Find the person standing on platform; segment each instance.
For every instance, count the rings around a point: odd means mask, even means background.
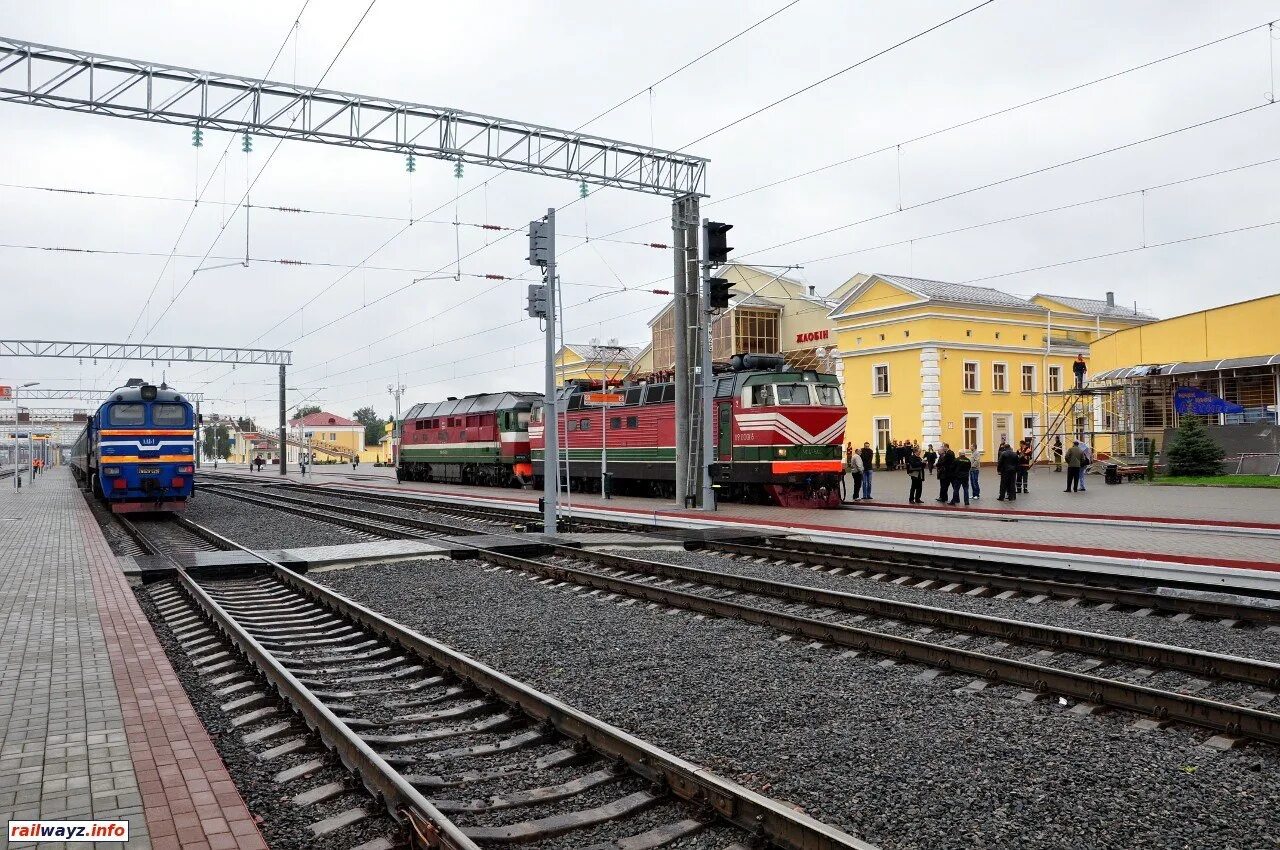
[[[949,505],[957,505],[962,491],[963,493],[965,506],[969,506],[970,486],[970,474],[973,468],[966,452],[962,451],[953,462],[951,476],[953,492]]]
[[[1078,354],[1076,359],[1072,365],[1072,370],[1075,378],[1077,390],[1083,389],[1087,366],[1082,354]]]
[[[852,470],[854,451],[851,441],[846,444],[845,452],[846,466]]]
[[[937,466],[937,478],[939,485],[939,496],[936,502],[943,503],[948,502],[952,470],[956,460],[956,456],[947,443],[943,443],[939,460]]]
[[[1029,474],[1032,457],[1032,440],[1024,439],[1020,445],[1017,453],[1019,462],[1016,480],[1016,492],[1023,494],[1029,494]]]
[[[969,474],[969,485],[972,497],[976,500],[980,498],[979,474],[981,462],[982,451],[979,449],[975,449],[969,453],[969,458],[971,462],[971,466]]]
[[[858,501],[861,493],[864,471],[861,454],[853,450],[851,442],[849,443],[847,456],[849,470],[852,480],[852,501]]]
[[[1072,445],[1067,451],[1065,456],[1067,465],[1067,484],[1064,492],[1075,492],[1079,490],[1079,486],[1084,455],[1081,450],[1079,441],[1073,441]]]
[[[1007,443],[1002,442],[998,451],[996,467],[1000,482],[1000,492],[997,501],[1012,501],[1016,500],[1015,484],[1018,465],[1017,455]]]
[[[860,451],[863,469],[862,490],[862,500],[872,500],[872,485],[874,453],[870,446],[869,442],[864,442],[864,446]]]
[[[920,455],[918,448],[914,448],[907,456],[905,461],[910,483],[908,503],[913,504],[922,504],[922,496],[924,473],[924,463]]]
[[[1079,491],[1086,492],[1086,477],[1089,468],[1093,462],[1094,458],[1092,447],[1083,440],[1079,442],[1082,458],[1081,466],[1078,481]]]
[[[938,457],[938,455],[932,444],[929,444],[926,451],[923,456],[924,461],[926,464],[929,475],[933,476],[935,467]]]
[[[1062,441],[1060,435],[1055,435],[1052,451],[1055,465],[1055,472],[1062,472],[1062,466],[1064,451]]]

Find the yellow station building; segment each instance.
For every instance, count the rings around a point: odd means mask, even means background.
[[[586,344],[565,343],[556,354],[556,375],[559,386],[576,379],[603,380],[621,380],[629,374],[642,351],[641,347],[621,345],[615,340],[603,344],[596,340]]]
[[[1239,412],[1199,414],[1229,454],[1236,459],[1239,470],[1274,473],[1280,466],[1280,434],[1274,426],[1280,424],[1280,293],[1213,308],[1111,333],[1091,343],[1090,393],[1104,417],[1114,422],[1113,439],[1118,450],[1142,456],[1153,441],[1159,452],[1169,431],[1178,425],[1180,417],[1173,398],[1178,388],[1192,388],[1240,408]]]
[[[858,446],[867,441],[882,451],[891,440],[918,440],[922,446],[949,443],[954,450],[980,451],[982,460],[991,462],[1002,439],[1014,443],[1025,437],[1044,442],[1055,422],[1066,437],[1070,429],[1089,425],[1072,419],[1068,425],[1058,422],[1064,391],[1074,383],[1072,364],[1079,354],[1089,359],[1091,343],[1107,334],[1151,323],[1154,317],[1116,305],[1110,292],[1104,300],[1043,294],[1026,299],[991,288],[884,274],[857,274],[835,291],[840,300],[830,312],[849,414],[847,440]]]

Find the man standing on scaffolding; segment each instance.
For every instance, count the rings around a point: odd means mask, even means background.
[[[1076,359],[1072,365],[1072,369],[1075,377],[1076,386],[1074,387],[1078,390],[1083,389],[1084,381],[1087,367],[1083,355],[1078,354]]]

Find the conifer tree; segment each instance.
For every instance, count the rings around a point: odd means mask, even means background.
[[[1177,476],[1202,476],[1221,474],[1221,462],[1225,456],[1224,450],[1213,438],[1198,416],[1192,415],[1184,415],[1165,453],[1169,463],[1170,474]]]

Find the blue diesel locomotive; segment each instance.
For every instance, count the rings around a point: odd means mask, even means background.
[[[182,511],[193,492],[195,421],[192,405],[180,394],[163,384],[158,387],[133,378],[126,386],[114,391],[92,416],[74,444],[71,461],[72,469],[82,487],[107,503],[113,512]]]

